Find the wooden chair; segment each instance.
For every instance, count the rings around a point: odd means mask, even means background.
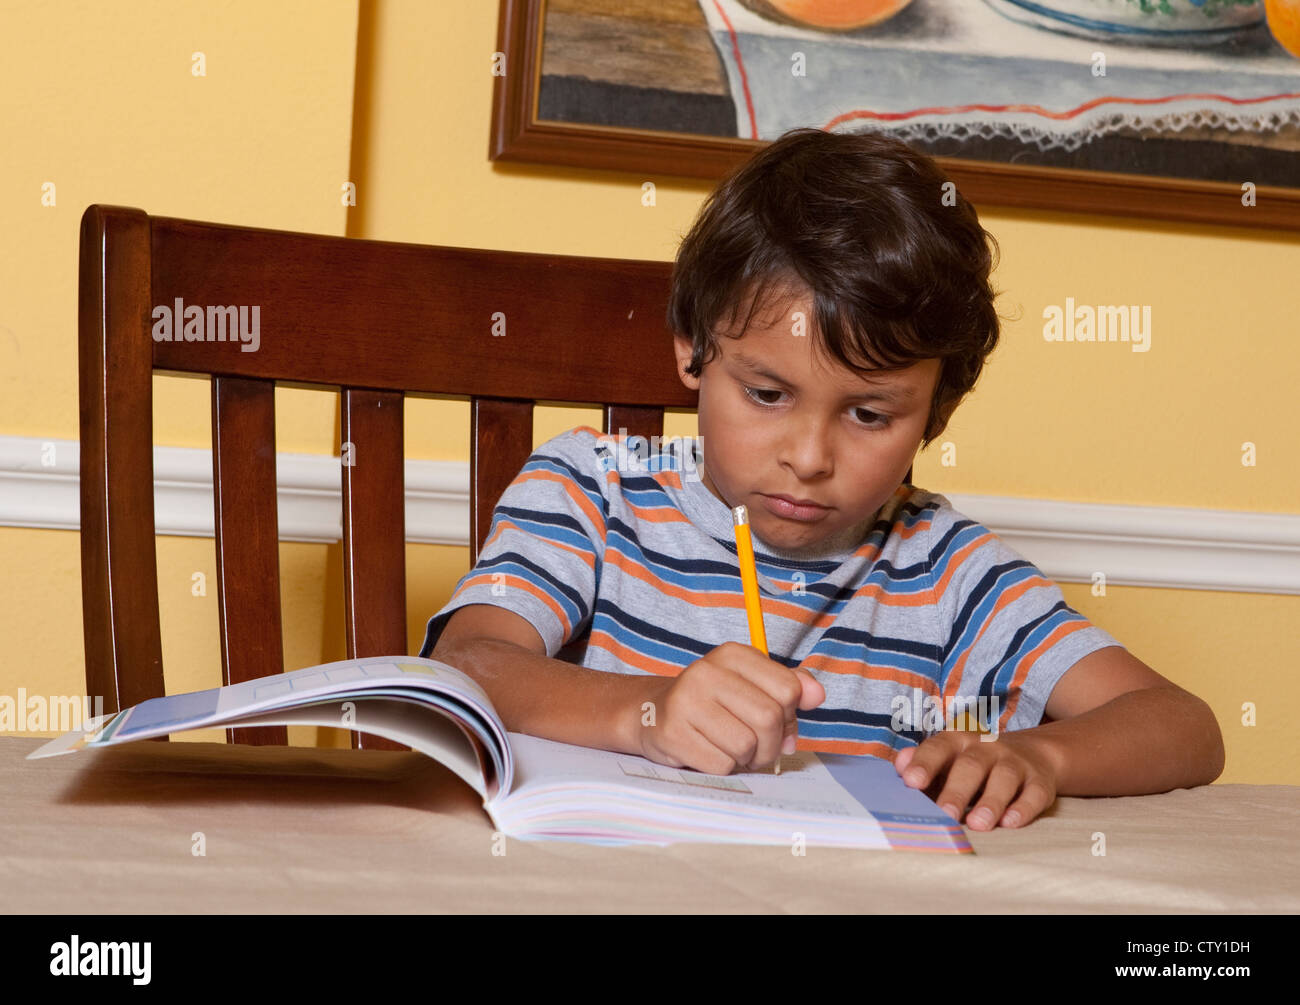
[[[471,565],[485,539],[495,502],[531,453],[534,403],[602,403],[604,428],[648,436],[662,434],[664,408],[694,409],[697,400],[675,376],[665,315],[672,263],[529,254],[348,239],[149,216],[139,209],[93,205],[83,215],[80,234],[79,363],[82,582],[87,693],[103,696],[106,712],[164,694],[155,550],[151,373],[211,376],[216,560],[223,683],[232,684],[284,671],[278,571],[274,384],[336,388],[342,393],[342,440],[352,445],[354,464],[340,464],[347,657],[406,654],[403,453],[403,395],[459,398],[471,401]],[[174,308],[177,301],[204,309],[217,305],[259,307],[259,338],[255,352],[234,341],[161,341],[153,338],[155,305]],[[286,744],[286,726],[228,729],[230,742]],[[354,747],[405,749],[382,738],[353,733]]]

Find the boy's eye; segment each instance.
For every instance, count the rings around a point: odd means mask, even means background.
[[[761,404],[768,405],[775,404],[782,392],[778,390],[772,389],[753,388],[748,386],[744,386],[744,392],[753,400]],[[775,396],[775,400],[769,400],[759,396],[770,395]]]
[[[775,389],[758,388],[742,385],[743,391],[752,401],[764,406],[774,406],[785,392]],[[853,411],[858,422],[862,425],[882,427],[888,424],[888,417],[864,407],[855,407]],[[772,396],[770,399],[764,396]]]

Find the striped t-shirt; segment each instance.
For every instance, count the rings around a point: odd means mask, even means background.
[[[903,484],[876,514],[815,554],[775,550],[753,535],[769,657],[785,666],[806,668],[824,687],[827,699],[816,709],[798,712],[798,749],[888,757],[941,728],[983,727],[994,732],[1036,726],[1056,682],[1080,657],[1119,642],[1067,605],[1058,586],[983,526],[959,514],[944,496]],[[579,427],[539,446],[499,500],[479,563],[461,579],[449,603],[430,619],[421,655],[429,656],[452,611],[472,603],[505,607],[530,622],[545,642],[547,656],[608,672],[673,676],[726,641],[750,641],[730,510],[700,479],[689,444],[671,440],[655,455],[588,427]]]

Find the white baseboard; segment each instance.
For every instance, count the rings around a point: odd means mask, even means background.
[[[1092,582],[1095,573],[1104,572],[1107,584],[1300,595],[1300,515],[1070,502],[945,493],[959,511],[987,526],[1056,582]],[[0,525],[79,530],[79,444],[75,441],[0,435]],[[339,458],[319,455],[277,454],[279,532],[284,541],[334,542],[342,539]],[[413,542],[467,546],[469,530],[469,478],[467,462],[406,460],[406,538]],[[214,534],[211,454],[205,449],[155,446],[155,525],[158,534],[210,537]]]

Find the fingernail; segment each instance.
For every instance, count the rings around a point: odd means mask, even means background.
[[[918,785],[923,784],[925,777],[924,769],[917,768],[906,770],[904,777],[906,782],[912,785]]]
[[[958,815],[958,809],[954,804],[946,803],[939,807],[948,815],[954,819],[957,819]]]
[[[1004,818],[1004,825],[1006,826],[1013,827],[1018,826],[1021,820],[1021,814],[1017,811],[1009,811]]]
[[[970,823],[984,829],[992,824],[992,813],[988,809],[980,808],[972,814],[969,819]]]
[[[784,740],[781,749],[782,754],[787,755],[791,755],[795,753],[797,744],[797,737],[793,735],[789,735]]]

